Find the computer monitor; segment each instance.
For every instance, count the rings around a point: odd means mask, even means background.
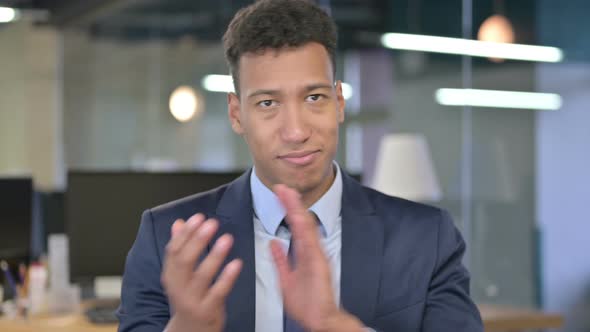
[[[2,178],[0,181],[0,260],[6,260],[10,263],[18,261],[25,261],[30,258],[31,250],[32,215],[33,197],[33,183],[31,178]]]
[[[136,237],[142,212],[147,209],[180,198],[217,187],[231,181],[240,176],[243,172],[211,173],[193,172],[185,173],[107,172],[70,171],[68,175],[68,182],[65,201],[66,207],[66,231],[69,237],[70,273],[72,281],[84,284],[89,283],[97,276],[119,276],[123,274],[126,256]]]

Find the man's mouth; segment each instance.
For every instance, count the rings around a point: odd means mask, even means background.
[[[305,150],[303,151],[297,151],[284,154],[279,156],[279,159],[283,160],[291,164],[299,166],[304,166],[312,163],[316,158],[319,154],[320,150]]]

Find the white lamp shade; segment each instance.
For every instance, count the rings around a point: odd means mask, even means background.
[[[422,135],[414,134],[391,134],[382,138],[378,153],[376,167],[372,187],[377,190],[386,194],[416,201],[429,201],[431,202],[440,200],[442,195],[438,180],[431,159],[427,142]]]

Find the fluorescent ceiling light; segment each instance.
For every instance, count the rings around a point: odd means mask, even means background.
[[[435,98],[438,103],[442,105],[453,106],[464,106],[485,107],[506,108],[526,109],[541,110],[558,110],[562,104],[562,98],[557,94],[508,91],[468,89],[446,89],[438,89],[435,93]]]
[[[213,92],[234,92],[233,80],[230,75],[218,75],[214,74],[205,76],[202,80],[202,85],[205,90]]]
[[[350,99],[353,95],[353,90],[351,85],[343,82],[342,84],[341,82],[342,89],[342,93],[345,100],[346,100]]]
[[[456,38],[409,34],[393,33],[384,33],[381,38],[381,43],[384,47],[395,49],[419,51],[474,56],[480,57],[535,61],[544,62],[558,62],[562,61],[564,56],[562,51],[558,48],[553,47],[528,45],[507,43],[498,43]]]
[[[227,93],[230,92],[234,92],[233,80],[230,75],[224,75],[212,74],[204,77],[201,82],[204,89],[208,91],[215,92],[223,92]],[[346,83],[342,83],[342,87],[343,97],[347,99],[351,98],[353,94],[353,90],[351,86]]]
[[[16,10],[12,8],[6,7],[0,7],[0,23],[6,23],[11,22],[19,18],[19,12]]]

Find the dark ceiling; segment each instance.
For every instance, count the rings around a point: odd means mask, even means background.
[[[139,40],[159,38],[166,39],[174,39],[190,36],[203,41],[219,41],[233,14],[240,8],[253,2],[253,0],[0,0],[0,5],[27,8],[45,9],[50,13],[48,23],[62,27],[74,27],[86,29],[96,38],[113,38],[129,40]],[[339,28],[339,44],[341,48],[375,47],[376,40],[370,37],[382,32],[390,31],[429,34],[443,36],[461,37],[462,25],[462,9],[460,0],[441,1],[437,0],[316,0],[319,4],[329,8]],[[502,10],[516,25],[517,43],[534,43],[535,0],[521,0],[517,1],[505,1],[505,6]],[[474,27],[479,26],[483,20],[494,12],[492,0],[473,0],[474,5],[472,22]]]
[[[242,0],[213,0],[197,1],[175,0],[145,0],[136,2],[116,14],[96,20],[91,27],[93,33],[101,36],[122,37],[127,39],[160,38],[169,39],[189,35],[203,41],[219,41],[229,22],[237,10],[253,2],[252,1]],[[340,0],[330,2],[331,13],[340,28],[341,41],[346,44],[347,37],[353,32],[362,29],[381,31],[385,29],[387,18],[383,13],[387,12],[385,5],[386,1],[378,0]]]

